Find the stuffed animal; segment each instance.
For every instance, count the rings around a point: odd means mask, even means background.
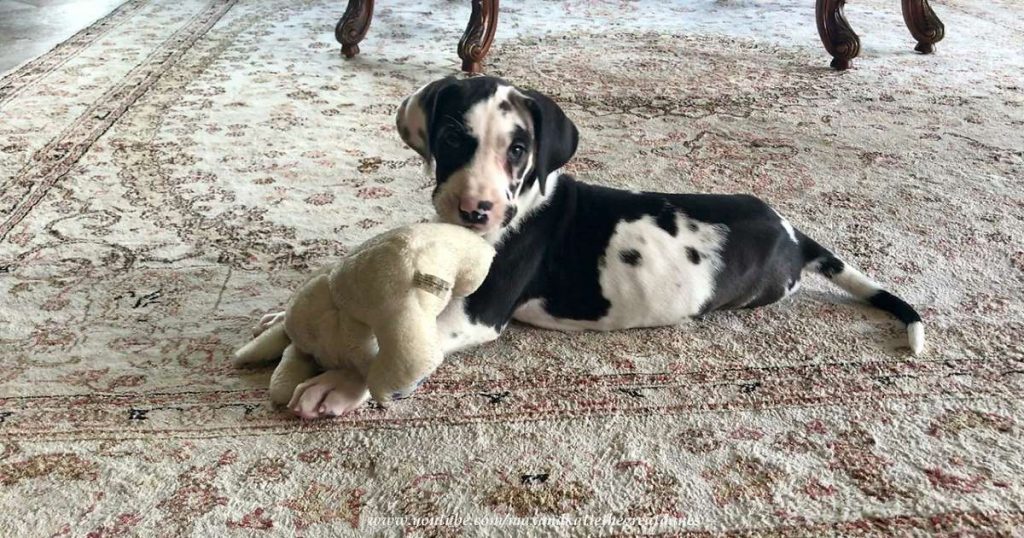
[[[282,358],[271,377],[269,395],[273,402],[294,407],[303,383],[321,371],[334,376],[340,398],[348,400],[347,411],[371,397],[381,403],[410,394],[443,360],[436,319],[453,298],[468,296],[483,283],[496,251],[480,235],[451,224],[427,223],[402,227],[370,239],[338,263],[317,272],[294,294],[285,311],[283,323],[274,324],[237,351],[234,358],[235,367]]]

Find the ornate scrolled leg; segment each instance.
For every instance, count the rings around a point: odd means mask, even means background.
[[[472,0],[472,13],[468,24],[458,46],[458,53],[463,62],[462,70],[470,73],[481,73],[482,61],[490,48],[496,32],[499,0]]]
[[[346,11],[335,27],[335,36],[337,41],[342,44],[342,53],[349,59],[359,53],[359,43],[365,36],[369,28],[372,17],[374,5],[374,0],[349,0]]]
[[[859,38],[849,24],[843,12],[844,0],[816,0],[816,18],[819,35],[828,53],[833,56],[831,67],[838,70],[844,70],[850,67],[850,61],[860,53],[860,43]]]
[[[934,53],[934,44],[943,39],[944,35],[944,25],[938,18],[930,6],[927,0],[902,0],[902,11],[905,22],[912,35],[918,42],[915,50],[924,54]]]

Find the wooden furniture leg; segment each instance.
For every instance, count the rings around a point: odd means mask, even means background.
[[[374,0],[349,0],[346,11],[335,27],[335,36],[337,41],[342,44],[342,52],[346,57],[351,58],[359,53],[359,43],[365,36],[369,28],[374,8]]]
[[[944,35],[944,25],[938,18],[930,6],[927,0],[902,0],[902,11],[905,23],[912,35],[918,42],[915,50],[924,54],[934,53],[934,44],[943,39]]]
[[[849,24],[843,12],[844,0],[816,0],[816,17],[819,36],[827,51],[833,58],[830,66],[837,70],[849,69],[851,60],[860,53],[860,39]],[[916,0],[904,0],[904,2],[912,2]]]
[[[472,0],[472,13],[468,24],[458,46],[458,53],[462,61],[462,70],[471,73],[480,73],[482,69],[482,62],[489,50],[494,38],[496,30],[499,4],[499,0]]]

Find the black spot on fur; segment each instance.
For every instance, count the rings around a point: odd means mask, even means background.
[[[450,335],[450,337],[454,339],[459,337],[459,333],[457,332],[452,332]]]
[[[688,260],[694,264],[699,264],[701,261],[701,254],[697,250],[692,247],[687,247],[686,249]]]
[[[435,165],[435,179],[438,186],[447,181],[454,173],[463,168],[470,162],[475,154],[479,144],[478,138],[466,132],[466,127],[450,118],[440,126],[433,130],[431,144]]]
[[[626,250],[622,250],[619,255],[622,262],[632,266],[639,266],[642,260],[642,256],[638,250],[634,249],[628,249]]]
[[[508,112],[512,111],[512,106],[510,102],[506,101],[502,101],[499,105],[498,104],[499,108],[502,112]]]
[[[524,128],[522,126],[516,125],[513,130],[511,138],[512,142],[518,142],[528,146],[531,141],[531,136],[529,132]]]
[[[844,265],[842,261],[833,256],[828,258],[821,262],[818,269],[821,274],[827,278],[831,279],[843,271]]]
[[[678,232],[678,227],[676,221],[676,210],[670,206],[666,206],[663,211],[660,212],[656,219],[656,224],[675,238]]]
[[[689,231],[693,232],[697,232],[699,228],[697,224],[691,221],[689,222],[688,223],[688,227]]]

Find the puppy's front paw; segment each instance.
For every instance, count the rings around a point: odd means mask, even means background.
[[[345,370],[329,370],[300,384],[296,387],[288,407],[294,414],[304,419],[312,419],[339,416],[355,409],[369,399],[369,393],[363,380],[355,373]]]
[[[272,326],[284,320],[285,316],[285,311],[280,311],[278,312],[268,313],[261,317],[261,318],[257,324],[253,329],[253,337],[258,336]]]

